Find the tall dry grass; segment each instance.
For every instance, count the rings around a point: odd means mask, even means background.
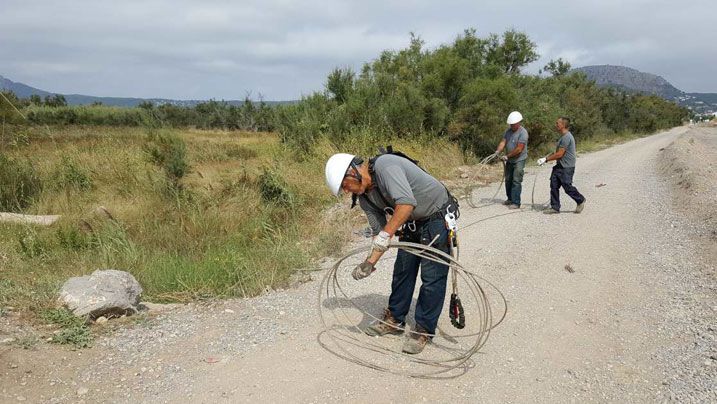
[[[37,313],[52,307],[58,289],[68,277],[86,274],[100,268],[112,268],[130,271],[143,285],[146,299],[157,301],[183,301],[205,298],[255,295],[266,288],[285,286],[294,270],[308,266],[314,258],[338,252],[349,239],[353,226],[362,226],[362,216],[348,210],[348,204],[332,208],[338,201],[326,191],[323,178],[324,163],[331,154],[341,151],[371,156],[377,146],[391,142],[359,136],[339,146],[321,139],[309,155],[299,156],[282,145],[275,134],[214,131],[94,127],[84,126],[29,130],[27,141],[3,148],[4,157],[30,163],[42,186],[23,211],[32,214],[61,214],[61,220],[48,228],[0,223],[0,306],[10,305]],[[394,142],[395,147],[420,160],[423,166],[440,177],[465,162],[458,148],[444,140],[415,138]],[[152,146],[174,144],[161,153],[180,150],[186,170],[174,176]],[[174,140],[157,143],[158,136]]]

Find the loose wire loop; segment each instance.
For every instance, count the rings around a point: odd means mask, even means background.
[[[468,295],[463,303],[470,314],[465,328],[456,334],[449,333],[447,323],[441,323],[432,344],[427,347],[428,355],[411,355],[402,353],[397,345],[402,339],[384,337],[377,338],[366,335],[360,325],[369,322],[383,322],[383,319],[371,313],[372,308],[362,307],[341,285],[341,280],[348,280],[351,265],[341,265],[354,256],[367,254],[370,250],[369,246],[354,249],[338,260],[327,272],[322,280],[318,295],[319,315],[324,329],[317,338],[320,345],[335,355],[353,363],[384,372],[418,378],[440,379],[460,376],[473,367],[472,357],[486,342],[492,329],[503,321],[507,312],[507,301],[495,285],[466,269],[452,256],[430,246],[406,242],[391,242],[389,249],[400,249],[423,259],[448,265],[456,273]],[[489,301],[489,293],[495,293],[502,303],[501,313],[495,317]],[[398,328],[406,333],[412,332],[406,326]]]
[[[487,202],[480,204],[476,203],[473,199],[473,191],[480,186],[476,185],[470,185],[464,188],[464,195],[469,207],[477,209],[493,205],[497,196],[503,188],[505,181],[505,174],[506,164],[503,160],[499,160],[503,167],[503,174],[499,183],[493,195],[489,198]],[[531,210],[541,210],[549,203],[535,204],[535,190],[539,173],[537,170],[534,174],[534,178],[531,195]],[[480,167],[478,172],[474,177],[474,179],[494,161],[499,155],[498,153],[494,153],[481,160],[478,164]]]

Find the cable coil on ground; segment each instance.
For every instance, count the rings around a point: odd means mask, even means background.
[[[424,259],[448,264],[458,275],[464,295],[463,302],[466,313],[466,325],[464,329],[454,331],[446,315],[442,316],[437,334],[421,355],[409,355],[401,352],[402,337],[370,337],[364,333],[363,328],[373,321],[383,321],[377,311],[385,302],[385,296],[376,297],[373,301],[360,300],[361,296],[352,296],[341,284],[350,280],[351,261],[370,252],[370,246],[354,249],[338,260],[324,276],[319,291],[319,314],[324,328],[318,338],[320,344],[330,352],[348,361],[377,370],[417,378],[451,378],[461,375],[473,366],[471,358],[486,342],[491,330],[504,320],[507,310],[505,298],[493,284],[474,273],[467,270],[453,257],[435,248],[417,243],[392,242],[390,249],[401,249]],[[490,303],[493,298],[502,302],[501,313],[496,317]],[[407,326],[404,330],[407,334],[411,330]]]

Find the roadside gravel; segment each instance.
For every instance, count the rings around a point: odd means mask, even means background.
[[[661,162],[666,148],[690,129],[683,127],[579,157],[574,183],[589,200],[582,214],[568,213],[576,205],[562,194],[565,213],[549,216],[530,209],[530,191],[534,174],[538,175],[536,197],[541,203],[548,199],[548,168],[529,168],[524,181],[524,206],[519,212],[481,222],[462,231],[462,263],[496,284],[508,298],[508,318],[492,333],[468,374],[452,380],[418,380],[381,373],[343,361],[321,348],[316,340],[321,327],[317,316],[318,272],[308,275],[313,279],[289,290],[273,291],[256,298],[153,308],[151,313],[99,338],[91,350],[76,351],[40,344],[33,350],[23,350],[15,344],[0,345],[0,402],[249,402],[412,401],[501,402],[656,401],[717,402],[717,355],[715,257],[706,253],[700,238],[711,230],[674,205],[680,190],[668,177]],[[385,258],[371,277],[345,286],[380,314],[389,293],[391,259]],[[464,206],[461,225],[508,212],[504,206],[495,204],[477,210]],[[475,200],[487,200],[496,190],[491,187],[475,190]],[[329,257],[316,266],[327,269],[334,261]],[[713,128],[705,136],[717,136]]]

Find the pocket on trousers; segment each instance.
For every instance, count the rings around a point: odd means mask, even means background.
[[[448,253],[449,244],[448,241],[448,230],[443,220],[435,220],[425,224],[422,232],[421,243],[425,245],[431,244],[431,246]]]

